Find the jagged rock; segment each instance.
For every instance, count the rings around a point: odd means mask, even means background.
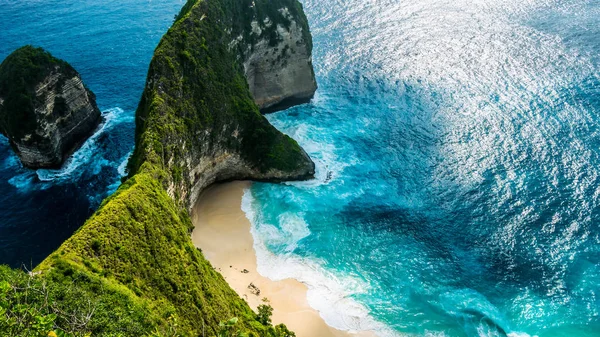
[[[12,147],[19,157],[24,166],[32,168],[48,168],[59,167],[67,157],[88,138],[101,121],[101,114],[95,102],[95,96],[83,83],[79,74],[67,62],[57,59],[41,48],[26,46],[16,50],[5,59],[0,66],[0,132],[8,138]]]

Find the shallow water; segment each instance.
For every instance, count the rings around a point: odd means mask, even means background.
[[[353,330],[375,329],[383,336],[407,334],[439,336],[600,336],[600,216],[599,207],[600,17],[600,7],[597,1],[306,1],[305,6],[315,40],[314,62],[320,88],[313,103],[269,116],[272,123],[299,141],[317,162],[317,181],[281,185],[255,184],[244,198],[244,208],[253,223],[261,272],[273,278],[295,277],[311,286],[310,302],[335,327]]]

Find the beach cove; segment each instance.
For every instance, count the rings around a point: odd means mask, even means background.
[[[350,332],[338,330],[327,325],[316,310],[312,309],[307,300],[307,286],[300,282],[292,279],[274,281],[260,275],[257,271],[256,253],[253,247],[254,240],[250,231],[251,225],[241,208],[242,196],[252,183],[245,181],[238,181],[211,186],[201,195],[192,211],[192,220],[195,227],[191,237],[194,245],[200,249],[216,270],[220,272],[231,287],[255,310],[261,304],[270,304],[273,308],[273,324],[283,323],[299,337],[317,336],[322,337],[375,337],[374,333],[365,331],[359,332]],[[266,298],[268,302],[262,300]]]

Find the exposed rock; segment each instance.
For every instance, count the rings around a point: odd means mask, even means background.
[[[295,18],[291,13],[288,7],[282,7],[276,12],[271,14],[275,19],[268,16],[259,17],[258,11],[254,13],[255,20],[251,21],[251,29],[250,38],[246,39],[242,38],[233,40],[231,46],[241,45],[244,71],[250,90],[256,103],[263,112],[271,112],[283,109],[296,104],[308,102],[313,96],[317,88],[312,63],[312,40],[310,34],[305,34],[309,29],[306,20],[300,11]]]
[[[67,157],[88,138],[101,121],[101,114],[95,102],[95,96],[82,82],[79,74],[66,62],[55,58],[41,48],[26,46],[18,49],[6,58],[0,66],[0,132],[8,138],[11,145],[19,157],[24,166],[32,168],[44,168],[59,167]]]
[[[260,290],[257,286],[252,283],[250,283],[248,287],[251,293],[257,296],[261,295],[260,294]]]

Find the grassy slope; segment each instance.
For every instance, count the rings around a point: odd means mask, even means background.
[[[139,174],[128,180],[96,213],[79,231],[37,268],[42,271],[51,270],[56,266],[67,265],[87,276],[92,280],[98,280],[107,289],[114,289],[124,295],[150,318],[144,327],[149,332],[161,324],[165,331],[171,323],[168,318],[174,316],[179,324],[179,333],[186,335],[201,335],[204,322],[206,336],[215,335],[218,322],[235,316],[239,317],[246,328],[260,335],[266,335],[266,328],[255,321],[253,313],[247,305],[227,284],[220,274],[213,269],[191,242],[189,235],[192,226],[189,216],[177,207],[158,182],[162,173],[156,172]],[[88,284],[80,283],[81,287],[88,288]],[[118,331],[120,323],[113,327]]]
[[[164,187],[171,182],[185,181],[182,168],[175,165],[183,154],[183,143],[194,147],[194,135],[208,128],[216,130],[222,125],[236,123],[242,128],[243,136],[225,145],[234,150],[240,150],[249,162],[264,170],[273,167],[285,170],[296,166],[300,151],[295,141],[275,130],[258,111],[249,93],[238,62],[226,47],[230,38],[225,32],[227,21],[236,20],[230,16],[242,11],[249,2],[245,0],[208,0],[202,3],[191,0],[184,8],[177,21],[157,47],[148,75],[148,82],[137,113],[136,149],[130,164],[130,177],[71,238],[37,268],[42,273],[34,280],[44,283],[52,306],[44,305],[46,300],[29,298],[47,312],[62,312],[54,321],[55,326],[80,334],[138,336],[156,333],[161,335],[216,336],[219,322],[235,316],[240,318],[239,327],[255,336],[287,336],[279,329],[261,324],[247,304],[235,293],[192,244],[189,234],[193,227],[182,201],[176,202],[167,195]],[[20,272],[0,268],[0,288],[8,289],[0,300],[0,313],[16,303],[25,302],[20,285],[30,281]],[[79,327],[73,324],[74,311],[81,315],[82,306],[96,308],[88,323]],[[286,3],[299,7],[296,1],[277,0],[277,4]],[[267,1],[258,1],[264,10]]]

